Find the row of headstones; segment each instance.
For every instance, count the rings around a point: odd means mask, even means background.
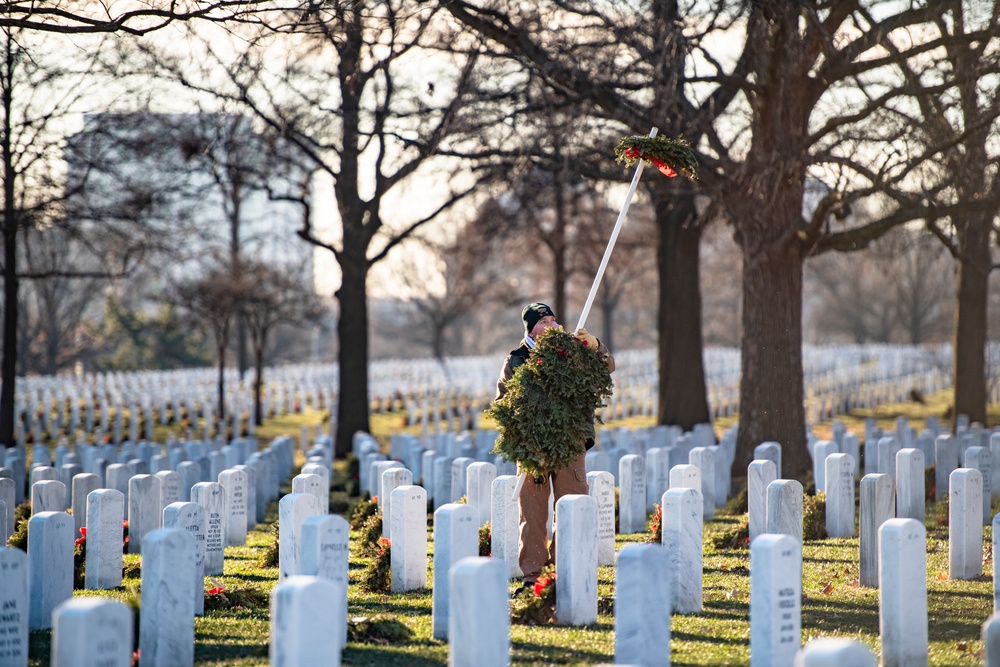
[[[176,421],[181,403],[190,411],[198,409],[207,414],[216,406],[217,377],[215,371],[186,370],[162,374],[120,374],[116,383],[111,376],[95,376],[89,385],[81,384],[76,377],[44,377],[26,378],[19,382],[14,414],[31,429],[37,420],[47,429],[51,421],[80,423],[81,402],[88,430],[98,423],[107,431],[112,409],[120,412],[126,407],[140,407],[150,418],[154,406],[162,424],[166,422],[172,406]],[[334,382],[317,382],[287,374],[284,369],[270,369],[264,384],[261,398],[264,409],[282,413],[293,412],[296,403],[316,408],[326,407],[333,392],[329,388]],[[250,372],[250,380],[241,382],[238,377],[229,377],[225,400],[227,414],[251,410],[254,402],[254,383]]]
[[[723,505],[729,492],[729,461],[725,447],[694,447],[688,452],[685,463],[666,468],[675,452],[684,448],[654,448],[645,453],[651,464],[638,454],[627,454],[618,459],[614,476],[606,470],[589,469],[606,454],[598,450],[587,453],[588,481],[602,490],[595,497],[607,498],[609,502],[602,501],[602,543],[605,539],[610,546],[601,550],[613,554],[615,529],[614,504],[615,477],[621,480],[619,531],[623,533],[644,532],[649,512],[654,510],[656,502],[668,488],[696,488],[712,501],[705,502],[703,513],[706,520],[714,519],[715,508]],[[425,452],[424,482],[431,481],[435,509],[465,496],[468,504],[478,511],[481,524],[498,514],[513,517],[507,542],[513,547],[517,543],[516,501],[511,508],[497,507],[502,496],[493,490],[494,480],[515,479],[491,464],[462,456],[454,460]],[[401,461],[387,461],[380,452],[367,450],[376,445],[362,435],[356,438],[364,462],[361,467],[361,489],[378,497],[380,509],[390,501],[389,492],[396,486],[416,482],[417,475]],[[503,540],[506,533],[495,521],[493,534]],[[610,564],[613,556],[602,557],[602,564]],[[768,442],[763,450],[779,446]]]
[[[18,421],[15,428],[16,443],[24,447],[29,431],[34,443],[41,443],[47,438],[54,441],[64,433],[75,434],[79,437],[87,433],[93,433],[97,442],[101,441],[106,433],[110,434],[112,443],[121,444],[125,437],[125,411],[129,413],[127,438],[134,442],[140,440],[140,424],[145,440],[153,440],[156,422],[166,425],[182,423],[182,415],[179,409],[168,411],[165,399],[159,408],[149,404],[141,405],[134,403],[114,406],[115,414],[114,421],[110,423],[108,415],[111,405],[103,402],[99,418],[95,414],[93,406],[89,404],[82,419],[76,404],[64,421],[61,411],[50,419],[47,412],[41,412],[41,419],[32,419],[30,412],[25,413],[24,421]],[[225,435],[226,428],[231,426],[235,434],[240,434],[245,427],[251,436],[254,432],[256,423],[253,403],[246,407],[238,405],[225,417],[214,415],[210,404],[205,404],[202,410],[203,427],[207,439],[212,431]],[[193,424],[197,420],[193,413],[189,418]],[[244,409],[249,413],[244,416]]]
[[[222,469],[246,462],[257,450],[257,440],[237,439],[227,446],[218,441],[195,441],[179,442],[170,438],[165,446],[155,443],[141,442],[137,444],[126,442],[119,447],[111,444],[95,445],[63,443],[55,447],[54,452],[45,445],[35,445],[32,449],[32,476],[39,474],[34,472],[39,467],[55,469],[55,476],[50,470],[42,473],[44,479],[59,479],[68,485],[74,475],[83,472],[97,474],[103,479],[108,476],[109,467],[117,480],[126,475],[122,484],[117,487],[127,494],[127,474],[154,474],[166,470],[181,471],[184,462],[196,464],[195,468],[188,466],[188,473],[198,481],[214,481]],[[18,447],[6,449],[0,446],[0,476],[14,479],[18,489],[17,503],[24,501],[27,474],[25,449]]]
[[[216,474],[214,465],[207,470],[203,462],[179,461],[176,471],[170,470],[167,458],[158,454],[152,457],[154,466],[166,468],[149,475],[144,459],[132,459],[129,464],[102,465],[99,458],[94,463],[95,473],[78,472],[81,466],[74,463],[63,464],[58,472],[54,467],[38,465],[31,469],[31,490],[32,512],[63,511],[72,507],[76,537],[87,522],[87,499],[91,492],[102,488],[113,489],[120,493],[123,506],[128,508],[130,527],[129,549],[139,553],[143,534],[159,525],[160,511],[172,502],[186,502],[194,499],[195,489],[207,484],[223,485],[222,492],[230,504],[240,504],[245,518],[227,522],[234,534],[230,539],[245,539],[246,530],[254,528],[258,517],[263,517],[267,504],[277,498],[279,491],[278,479],[288,479],[294,455],[290,437],[276,438],[266,449],[250,454],[242,464],[244,450],[232,448],[227,453],[213,452],[212,456],[231,458]],[[17,477],[0,477],[0,531],[6,540],[14,530],[14,508],[19,504]],[[323,475],[329,485],[329,466],[316,461],[329,459],[328,455],[321,459],[316,458],[307,463],[306,472]],[[247,478],[239,491],[225,486],[233,484],[231,471],[240,471]],[[222,514],[228,516],[237,510],[223,507]],[[184,453],[178,447],[171,453]],[[76,455],[67,453],[66,459]]]
[[[935,500],[939,501],[945,498],[951,473],[961,466],[979,470],[983,479],[984,520],[989,520],[991,503],[1000,497],[1000,433],[985,433],[980,436],[966,432],[962,439],[948,434],[939,435],[932,441],[922,437],[916,441],[921,447],[903,447],[900,440],[893,436],[880,437],[875,441],[865,441],[865,474],[885,474],[894,481],[897,491],[897,501],[902,516],[923,520],[925,508],[925,469],[931,466],[935,467]],[[849,456],[853,462],[858,460],[857,442],[848,435],[840,447],[836,441],[818,441],[810,449],[813,461],[813,474],[817,491],[826,491],[826,467],[829,456],[840,453]],[[986,447],[977,444],[985,440],[989,441]]]
[[[89,445],[79,440],[73,445],[64,440],[53,449],[43,444],[34,445],[31,450],[31,467],[45,466],[55,468],[61,472],[68,470],[102,474],[109,464],[127,464],[133,467],[139,466],[146,472],[157,472],[168,469],[175,470],[181,461],[196,461],[205,469],[205,477],[210,476],[213,466],[230,465],[244,462],[249,454],[257,449],[256,440],[235,439],[230,446],[217,441],[193,441],[179,442],[171,436],[165,445],[143,441],[138,443],[126,442],[119,446],[111,444]],[[22,447],[5,448],[0,445],[0,476],[19,476],[26,463],[26,449]],[[68,464],[79,468],[64,468]],[[9,472],[4,474],[4,466]]]
[[[406,434],[395,435],[390,438],[390,449],[388,458],[382,453],[378,444],[370,435],[362,432],[355,434],[352,444],[354,455],[358,457],[362,471],[370,470],[373,462],[392,459],[400,462],[413,472],[415,480],[420,481],[439,505],[463,497],[465,484],[460,481],[471,462],[489,462],[496,466],[498,474],[515,474],[515,465],[490,454],[498,433],[492,430],[481,430],[474,433],[440,433],[424,438]],[[710,425],[704,423],[685,435],[678,427],[659,426],[648,429],[601,429],[601,437],[596,447],[587,453],[587,471],[609,471],[619,484],[620,459],[625,455],[634,454],[649,458],[648,450],[659,449],[663,452],[652,452],[652,456],[662,455],[663,459],[650,469],[647,486],[657,492],[650,494],[649,507],[650,511],[663,489],[657,489],[653,469],[657,470],[665,486],[668,471],[676,465],[690,462],[690,452],[700,446],[715,450],[717,463],[714,468],[717,487],[729,494],[731,484],[728,471],[735,453],[735,429],[728,430],[716,448],[714,433]],[[362,474],[360,484],[362,492],[369,491],[375,486],[370,477]],[[446,474],[434,476],[435,470]],[[443,494],[437,493],[439,485]],[[458,479],[458,485],[450,481]]]
[[[196,483],[191,490],[192,502],[173,502],[163,507],[159,522],[152,519],[152,508],[162,505],[160,481],[155,475],[137,475],[130,480],[132,499],[129,504],[129,552],[143,552],[142,591],[151,591],[142,601],[144,629],[147,601],[158,615],[184,605],[181,591],[191,587],[192,616],[203,612],[203,577],[223,572],[223,546],[245,543],[247,519],[252,516],[250,475],[256,472],[257,461],[249,460],[247,465],[222,472],[219,483]],[[28,629],[47,628],[55,608],[72,595],[73,544],[79,532],[72,519],[65,511],[35,511],[28,523],[28,555],[16,549],[3,549],[0,564],[0,608],[18,612],[0,616],[0,657],[9,654],[13,661],[0,664],[22,665],[16,658],[26,655]],[[86,510],[76,513],[86,517],[86,543],[85,589],[116,588],[122,581],[122,548],[125,495],[115,489],[96,489],[86,494]],[[186,578],[157,564],[161,555],[155,553],[157,537],[169,528],[191,539],[192,577]],[[319,508],[320,498],[328,501],[329,470],[312,461],[293,480],[293,489],[307,494]],[[150,630],[152,647],[146,654],[156,655],[158,642],[181,641],[169,649],[158,649],[162,655],[186,655],[189,649],[184,647],[183,613],[179,627],[175,619],[167,625],[167,632],[161,632],[159,626]],[[280,461],[291,460],[291,439],[276,439],[263,453],[275,456],[275,469]],[[45,479],[33,487],[33,497],[43,506],[49,499],[46,489],[61,483]],[[12,480],[0,479],[0,492],[7,496]],[[162,563],[170,563],[177,556],[175,543]],[[87,473],[75,476],[74,482],[86,478]],[[187,562],[188,556],[181,553],[181,561]],[[24,596],[20,595],[22,579]]]
[[[670,489],[663,497],[663,545],[628,545],[618,556],[616,596],[616,656],[620,664],[669,664],[670,613],[698,613],[701,609],[701,494],[695,489]],[[469,505],[449,503],[434,512],[433,634],[450,640],[452,664],[479,665],[507,664],[509,657],[508,568],[500,556],[477,560],[478,513]],[[764,534],[751,542],[751,665],[791,665],[801,641],[801,541],[784,534]],[[882,526],[880,544],[882,638],[884,665],[913,665],[914,655],[926,658],[927,640],[925,536],[923,525],[914,520],[893,519]],[[564,496],[555,506],[561,536],[556,548],[556,617],[562,625],[587,625],[597,621],[598,505],[593,496]],[[403,591],[427,587],[426,491],[419,486],[403,485],[389,491],[392,590]],[[314,503],[304,495],[292,494],[281,499],[282,543],[296,543],[293,525],[313,521]],[[825,646],[815,654],[844,658],[859,651],[859,645]],[[346,525],[336,552],[342,555],[341,571],[346,575]],[[282,575],[293,578],[296,573],[283,563]],[[506,492],[509,480],[498,479],[494,482]],[[916,626],[914,636],[901,631]]]
[[[861,478],[859,518],[860,585],[878,586],[877,537],[881,525],[891,518],[910,518],[923,524],[925,513],[924,461],[922,451],[915,449],[902,449],[895,455],[895,474],[871,473]],[[982,527],[991,521],[988,486],[983,482],[989,477],[989,458],[981,447],[972,447],[966,453],[966,467],[951,470],[944,489],[949,498],[949,573],[952,579],[969,579],[981,575]],[[750,540],[765,532],[782,532],[802,540],[802,487],[797,481],[777,479],[780,462],[769,460],[753,460],[748,467],[748,507]],[[850,537],[855,535],[855,460],[850,454],[832,453],[825,457],[822,477],[817,474],[817,486],[822,479],[826,497],[825,519],[827,534],[831,537]],[[938,442],[953,443],[947,436],[940,436]],[[767,453],[758,449],[759,459]],[[1000,583],[995,581],[995,589],[1000,592]],[[998,524],[994,519],[994,536]]]
[[[105,598],[68,596],[56,602],[45,600],[46,619],[37,618],[38,600],[33,597],[36,577],[34,565],[23,551],[13,548],[0,548],[0,652],[0,665],[22,667],[28,665],[28,628],[33,627],[53,627],[51,663],[54,667],[77,667],[84,665],[127,667],[132,664],[133,628],[132,612],[126,604]],[[170,507],[179,518],[175,527],[165,527],[149,534],[143,559],[140,608],[139,649],[143,664],[189,666],[194,664],[194,619],[204,598],[198,547],[200,535],[191,528],[200,524],[190,518],[200,507],[187,502]],[[341,585],[321,576],[296,576],[279,583],[271,592],[271,664],[340,664],[340,654],[346,641],[346,567]],[[33,529],[48,533],[69,532],[69,522],[55,513],[42,517]],[[330,628],[339,628],[343,631],[330,633]],[[330,604],[340,598],[343,604]]]
[[[220,472],[217,482],[197,482],[189,487],[182,483],[181,475],[173,471],[134,475],[127,480],[128,496],[116,488],[101,488],[101,480],[96,474],[82,473],[73,477],[73,540],[82,533],[81,528],[86,527],[88,555],[96,556],[87,560],[86,588],[107,588],[121,585],[121,547],[126,505],[128,509],[130,553],[141,553],[145,535],[165,524],[169,508],[189,501],[202,507],[206,517],[203,550],[208,574],[221,574],[223,566],[223,550],[225,546],[245,544],[247,529],[256,526],[256,479],[264,478],[269,467],[266,451],[262,457]],[[66,508],[66,488],[58,480],[41,480],[32,485],[32,516],[53,512],[62,513]],[[322,474],[299,475],[295,481],[322,499],[328,499],[329,471],[318,464],[307,464]],[[0,510],[8,527],[14,515],[5,508],[13,495],[12,480],[0,478]],[[288,448],[279,443],[274,452]],[[45,472],[44,466],[34,471]]]
[[[28,420],[42,406],[71,397],[71,405],[82,400],[88,404],[160,406],[159,413],[164,414],[167,403],[180,404],[180,396],[188,406],[213,404],[215,374],[204,370],[163,373],[125,374],[59,378],[29,378],[19,384],[18,404]],[[449,362],[447,375],[437,362],[429,363],[418,360],[401,364],[397,361],[372,363],[370,373],[374,393],[410,396],[439,391],[431,387],[477,388],[470,393],[478,396],[495,382],[498,360],[490,356]],[[270,369],[263,401],[275,403],[280,411],[292,410],[297,400],[309,405],[329,404],[337,378],[337,366],[313,364]],[[869,348],[852,356],[858,359],[856,384],[906,376],[922,370],[921,363],[913,362],[914,349]],[[655,350],[618,353],[617,379],[626,387],[650,385],[656,380],[649,360]],[[710,385],[738,387],[739,355],[727,350],[707,350],[706,369]],[[819,390],[825,386],[823,374],[812,373],[808,369],[823,367],[822,359],[841,355],[838,368],[843,369],[845,348],[815,349],[803,349],[807,385],[815,382]],[[251,405],[252,373],[241,381],[234,374],[227,383],[230,404],[238,400],[244,405]],[[868,361],[878,358],[877,373]],[[230,406],[226,413],[242,412]]]
[[[788,664],[799,643],[799,608],[800,583],[791,585],[784,579],[787,572],[801,569],[801,542],[779,535],[765,535],[751,545],[751,664],[768,665]],[[656,576],[671,566],[671,510],[664,510],[664,549],[641,547],[623,551],[618,560],[633,565],[620,569],[616,606],[616,649],[620,662],[630,662],[636,654],[642,663],[640,651],[651,637],[661,638],[664,622],[669,633],[669,610],[681,611],[681,607],[667,592],[671,584],[688,583],[685,574],[674,568],[681,581]],[[596,620],[597,517],[595,501],[589,496],[568,496],[557,505],[563,547],[557,547],[557,617],[566,624],[587,624]],[[472,650],[469,661],[456,660],[456,664],[488,664],[498,644],[509,646],[506,603],[506,574],[498,559],[496,565],[480,564],[483,573],[492,568],[490,576],[477,577],[468,572],[470,588],[463,588],[457,567],[452,573],[451,623],[452,651]],[[426,512],[426,495],[420,487],[404,486],[391,491],[390,525],[393,544],[393,579],[404,590],[426,586],[426,526],[414,526]],[[925,564],[924,538],[920,540],[919,559],[904,560],[894,551],[885,556],[885,545],[880,561],[883,572],[895,573],[895,596],[883,573],[882,600],[883,627],[908,628],[919,622],[920,605],[914,605],[907,588],[907,605],[902,605],[901,582],[926,581],[926,573],[916,573],[913,568]],[[445,566],[456,540],[468,551],[476,547],[476,515],[472,507],[451,504],[435,513],[435,578],[440,582],[446,579],[438,575]],[[699,554],[697,572],[700,581],[700,494],[693,489],[673,489],[662,500],[664,508],[679,506],[699,530],[679,532]],[[926,655],[926,588],[923,599],[923,647],[909,635],[902,649],[890,642],[891,634],[883,631],[883,655],[891,657],[884,664],[913,664],[912,655]],[[293,508],[318,509],[312,496],[292,493],[281,500],[282,545],[298,543],[285,534],[285,524],[295,523]],[[346,583],[347,527],[338,516],[340,547],[334,549],[305,545],[311,538],[303,537],[302,553],[338,553],[341,557],[340,575]],[[417,566],[396,559],[421,544],[424,561]],[[924,531],[916,521],[903,522],[910,531],[895,542],[912,548],[914,530]],[[649,582],[660,582],[660,598],[650,601]],[[319,585],[325,599],[329,600],[338,589]],[[470,628],[488,637],[462,635],[461,627]],[[314,515],[303,520],[303,524],[315,525],[324,519]],[[279,641],[275,632],[274,650],[296,644]],[[458,606],[474,597],[478,603],[467,610]],[[499,604],[482,604],[484,591],[497,593],[487,599]],[[887,526],[880,543],[892,545]],[[652,651],[662,658],[664,645],[658,643]],[[488,652],[473,651],[471,646],[490,647]],[[649,632],[650,624],[658,625],[660,632]],[[307,586],[305,581],[295,580],[296,586]],[[279,623],[280,614],[276,612],[272,622]],[[631,587],[623,574],[633,577]],[[700,590],[695,610],[700,611]],[[465,539],[457,539],[465,526]],[[647,641],[622,641],[638,637]],[[906,567],[891,567],[901,561]],[[282,565],[282,576],[290,576]],[[649,555],[636,553],[643,548]],[[669,638],[665,645],[669,656]]]

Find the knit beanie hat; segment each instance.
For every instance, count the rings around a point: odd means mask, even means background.
[[[549,316],[556,317],[550,307],[543,303],[536,302],[525,306],[522,312],[522,318],[525,328],[526,333],[530,333],[537,323],[545,317]]]

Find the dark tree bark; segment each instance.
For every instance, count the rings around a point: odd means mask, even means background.
[[[660,186],[651,188],[659,236],[657,247],[659,286],[658,315],[658,345],[659,369],[658,424],[679,425],[687,431],[697,424],[710,422],[706,391],[698,390],[705,387],[703,356],[701,294],[699,288],[699,250],[702,228],[695,209],[694,188],[686,185],[676,188]]]
[[[352,252],[346,243],[340,257],[340,264],[342,271],[342,283],[336,294],[342,314],[337,323],[339,343],[338,357],[340,380],[340,393],[338,398],[336,452],[337,458],[343,458],[350,452],[353,435],[358,431],[369,431],[368,374],[368,308],[366,291],[368,268],[363,247]]]
[[[958,243],[963,250],[956,274],[958,284],[956,318],[953,347],[955,386],[955,417],[961,414],[968,415],[970,422],[986,423],[986,407],[987,401],[985,352],[987,344],[990,260],[990,216],[978,216],[957,227]]]
[[[805,445],[805,419],[802,384],[801,327],[788,324],[801,322],[802,259],[798,246],[787,245],[783,253],[744,260],[743,293],[746,306],[743,311],[744,343],[741,348],[741,376],[739,443],[732,469],[735,476],[739,470],[743,476],[753,456],[753,447],[765,441],[776,441],[782,445],[782,476],[789,479],[803,479],[812,466]]]
[[[229,327],[227,323],[217,340],[217,414],[215,415],[217,422],[225,423],[226,412],[225,407],[225,370],[226,348],[228,344],[228,331]]]
[[[5,66],[2,75],[3,129],[0,144],[2,150],[3,186],[4,196],[3,219],[4,261],[2,269],[4,285],[2,362],[0,364],[0,444],[12,447],[15,443],[15,386],[17,366],[17,358],[19,294],[19,282],[17,260],[17,242],[20,213],[16,208],[15,189],[16,171],[14,165],[12,129],[13,95],[15,57],[9,34],[5,42]]]
[[[255,360],[255,366],[256,374],[254,380],[254,422],[257,427],[263,425],[262,402],[263,374],[264,358],[264,345],[262,344],[257,347],[254,354]],[[238,438],[238,433],[233,435]]]

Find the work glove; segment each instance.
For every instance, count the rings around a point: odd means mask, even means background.
[[[578,329],[574,335],[583,345],[597,351],[599,343],[596,338],[584,328]]]

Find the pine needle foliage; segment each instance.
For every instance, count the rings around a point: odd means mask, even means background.
[[[630,167],[640,159],[644,159],[658,168],[663,164],[677,173],[682,173],[688,178],[695,181],[698,177],[698,166],[696,158],[688,143],[681,138],[673,139],[663,136],[652,137],[640,135],[635,135],[622,138],[615,150],[617,161],[623,162]]]
[[[493,403],[486,413],[496,421],[499,434],[493,451],[507,461],[514,461],[529,475],[540,476],[567,466],[584,451],[584,441],[593,436],[595,413],[612,393],[612,381],[605,358],[595,349],[590,349],[561,328],[551,328],[541,334],[527,360],[516,368],[512,377],[506,384],[507,391],[501,399]]]

